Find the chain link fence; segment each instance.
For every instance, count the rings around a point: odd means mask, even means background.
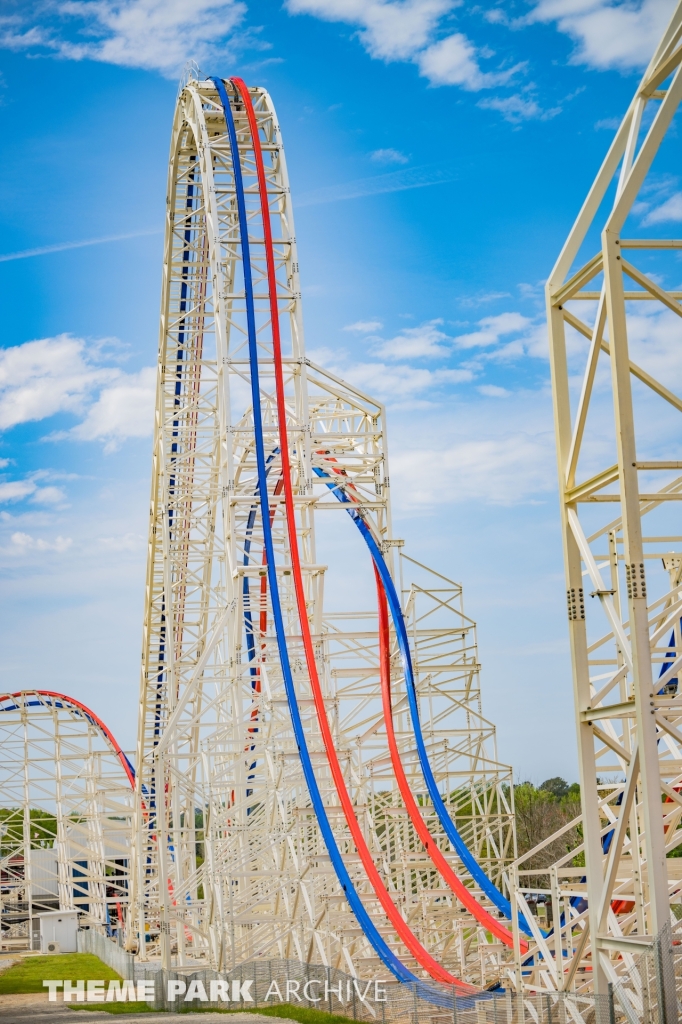
[[[149,982],[146,1004],[153,1009],[181,1013],[197,1009],[255,1010],[287,1004],[314,1009],[358,1021],[392,1024],[678,1024],[682,1002],[682,921],[665,928],[647,950],[636,956],[626,952],[611,954],[611,983],[606,994],[550,991],[519,995],[508,990],[462,994],[459,989],[427,980],[405,985],[392,980],[376,981],[357,978],[333,968],[286,959],[256,960],[222,973],[211,969],[193,970],[189,967],[166,971],[157,962],[141,963],[123,952],[111,940],[93,932],[79,934],[79,949],[93,952],[128,979]]]
[[[93,929],[80,929],[77,934],[77,952],[94,954],[119,974],[123,980],[134,980],[135,958],[131,953],[127,952],[105,935]]]
[[[180,1013],[199,1008],[255,1010],[287,1003],[326,1012],[359,1021],[398,1024],[614,1024],[609,998],[553,992],[520,997],[509,991],[487,992],[463,995],[455,988],[433,982],[402,983],[359,979],[332,968],[290,960],[269,960],[247,963],[229,972],[172,970],[168,971],[140,964],[135,967],[135,979],[154,982],[154,998],[148,1000],[149,1007]],[[210,998],[217,993],[215,982],[224,982],[230,1001]]]
[[[623,969],[618,980],[609,986],[611,1024],[677,1024],[682,1006],[682,923],[676,922],[674,926],[666,926],[647,950],[635,958],[623,955]]]

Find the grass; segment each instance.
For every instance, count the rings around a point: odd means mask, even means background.
[[[184,1014],[195,1013],[223,1013],[227,1015],[237,1013],[249,1013],[289,1019],[296,1021],[300,1024],[358,1024],[353,1019],[316,1010],[305,1007],[299,1007],[289,1004],[279,1004],[274,1006],[232,1009],[220,1009],[205,1007],[190,1007],[179,1012]],[[134,1002],[122,1003],[72,1004],[71,1009],[91,1010],[95,1009],[113,1014],[127,1014],[147,1012],[156,1014],[160,1011],[150,1009],[146,1003]]]
[[[246,1010],[227,1012],[244,1012],[255,1013],[294,1020],[302,1024],[358,1024],[352,1018],[328,1013],[302,1006],[298,1007],[291,1004],[280,1004],[261,1008],[250,1008]]]
[[[74,1003],[73,1001],[70,1005],[70,1010],[82,1010],[104,1012],[111,1014],[127,1014],[158,1013],[163,1011],[151,1009],[146,1002],[141,1002],[132,1001],[128,1002],[120,1002],[102,1003],[98,1002],[84,1003]]]
[[[79,980],[98,980],[103,981],[120,980],[120,976],[93,954],[81,953],[26,957],[0,973],[0,994],[31,993],[47,992],[42,983],[46,979],[68,980],[74,983]],[[328,1013],[306,1007],[289,1004],[278,1004],[272,1006],[217,1010],[209,1007],[188,1007],[180,1013],[196,1013],[219,1012],[227,1015],[237,1013],[249,1013],[289,1019],[302,1024],[357,1024],[352,1018]],[[99,1010],[113,1014],[156,1013],[144,1002],[80,1003],[72,1001],[69,1008],[76,1010]]]
[[[119,979],[119,975],[93,954],[77,953],[46,956],[33,956],[24,958],[0,973],[0,994],[48,992],[43,986],[43,980],[50,979],[68,980],[73,983],[79,980],[101,980],[106,981]]]

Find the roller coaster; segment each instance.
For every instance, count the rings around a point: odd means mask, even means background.
[[[200,962],[222,972],[259,959],[280,958],[344,969],[353,976],[445,984],[464,997],[495,985],[534,993],[595,989],[625,983],[635,958],[668,925],[682,885],[669,857],[682,839],[682,699],[679,694],[682,563],[670,502],[682,499],[681,461],[637,455],[634,404],[654,394],[672,416],[668,436],[675,440],[682,400],[628,353],[628,327],[642,299],[680,316],[682,293],[667,290],[624,253],[676,253],[682,241],[621,235],[682,97],[682,6],[677,6],[547,285],[551,353],[583,815],[563,831],[582,838],[558,860],[547,855],[563,832],[517,858],[511,770],[497,759],[494,725],[482,715],[475,623],[463,612],[462,587],[410,557],[392,529],[385,409],[379,402],[306,357],[292,200],[280,127],[269,93],[240,79],[205,78],[194,68],[180,84],[170,150],[147,565],[138,743],[134,758],[126,757],[98,718],[83,705],[47,691],[15,694],[0,702],[0,727],[22,732],[35,715],[64,713],[113,760],[118,804],[101,803],[90,815],[85,846],[71,838],[82,813],[52,793],[59,904],[79,907],[94,927],[119,929],[140,959],[183,968]],[[5,829],[2,864],[28,901],[36,782],[27,781],[32,757],[25,745],[3,780],[2,802],[23,809],[21,833]],[[601,354],[610,360],[616,463],[581,477],[594,460],[587,421]],[[577,405],[570,399],[566,329],[585,339],[583,386]],[[115,820],[128,823],[125,858],[107,852],[103,833]],[[340,571],[358,603],[373,594],[374,608],[333,609]],[[532,907],[539,891],[552,907],[552,927],[543,927]],[[664,485],[639,492],[638,474],[667,473]],[[584,245],[599,228],[603,248],[580,264]],[[626,1004],[641,1017],[643,995],[634,982]],[[324,564],[325,552],[342,542],[343,566]],[[82,778],[99,779],[91,754],[83,752]],[[620,515],[602,524],[603,501],[620,503]],[[642,516],[662,522],[660,532],[643,537]]]
[[[406,982],[421,974],[466,988],[453,929],[465,907],[475,924],[511,947],[514,938],[497,914],[510,904],[500,890],[502,871],[514,856],[510,773],[493,755],[494,730],[480,715],[474,625],[462,612],[460,587],[408,559],[392,534],[384,410],[379,403],[305,358],[297,250],[290,191],[279,125],[269,95],[238,80],[191,80],[180,94],[172,140],[148,566],[141,731],[137,755],[140,810],[133,906],[146,928],[151,913],[162,961],[202,948],[218,967],[268,955],[313,957],[356,972],[381,969]],[[367,563],[376,583],[376,611],[329,612],[324,603],[326,566],[319,561],[316,520],[336,516],[335,534],[346,530],[349,559]],[[416,577],[400,596],[394,578],[398,561]],[[196,867],[197,829],[209,858]],[[460,860],[476,888],[461,881]]]

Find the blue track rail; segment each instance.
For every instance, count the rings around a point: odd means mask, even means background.
[[[224,112],[232,156],[239,221],[246,310],[254,426],[261,518],[266,556],[271,605],[288,705],[303,771],[313,807],[328,852],[341,886],[363,932],[385,966],[400,981],[417,983],[418,979],[395,955],[376,928],[361,900],[348,873],[332,831],[313,768],[301,718],[288,651],[280,599],[271,526],[266,463],[261,408],[254,298],[244,190],[236,132],[231,106],[224,82],[218,78],[213,78]]]
[[[512,920],[512,909],[509,901],[487,876],[467,846],[451,818],[439,790],[429,761],[420,721],[419,706],[406,627],[398,595],[387,565],[377,544],[355,503],[349,499],[344,489],[319,467],[314,467],[315,475],[328,481],[327,485],[341,502],[348,506],[347,510],[361,534],[369,550],[380,576],[387,599],[400,649],[410,712],[421,767],[428,791],[445,833],[470,875],[492,902],[508,919]],[[526,935],[532,937],[532,932],[524,917],[519,913],[518,920],[519,926]]]

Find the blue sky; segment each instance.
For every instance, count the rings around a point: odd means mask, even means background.
[[[574,736],[542,286],[673,7],[671,0],[513,0],[476,5],[447,0],[84,0],[5,3],[0,16],[1,215],[0,270],[4,314],[0,358],[0,527],[2,687],[59,689],[87,702],[106,719],[126,748],[135,745],[153,399],[168,142],[178,80],[186,60],[195,59],[206,74],[237,75],[271,90],[283,129],[295,202],[308,349],[313,357],[387,402],[396,536],[406,537],[409,553],[464,583],[467,612],[478,621],[485,713],[498,724],[500,753],[520,777],[575,776]],[[638,213],[640,226],[682,222],[678,137],[673,127]],[[682,377],[682,365],[670,363],[669,321],[641,318],[669,375]]]

